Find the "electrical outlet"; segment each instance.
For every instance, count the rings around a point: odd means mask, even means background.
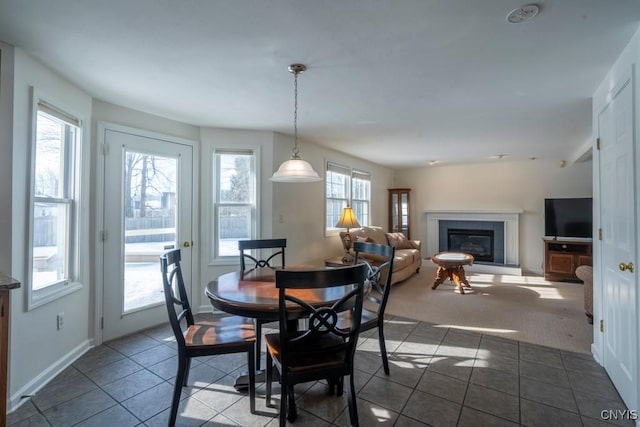
[[[64,312],[62,312],[57,314],[57,330],[61,330],[63,328],[64,324]]]

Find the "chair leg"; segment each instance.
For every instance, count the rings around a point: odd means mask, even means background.
[[[390,374],[388,358],[387,354],[383,328],[383,323],[381,322],[378,326],[379,342],[380,350],[383,364],[383,368],[386,375]]]
[[[262,327],[262,321],[257,318],[255,322],[256,336],[256,345],[255,352],[256,356],[255,361],[255,367],[256,371],[260,371],[261,359],[261,349]]]
[[[295,403],[295,398],[294,389],[293,385],[287,385],[285,388],[283,384],[283,390],[286,390],[286,394],[283,396],[283,400],[287,401],[287,408],[286,419],[292,423],[297,419],[297,411]],[[281,422],[284,421],[284,418],[281,418]]]
[[[354,381],[354,377],[353,372],[349,376],[350,385],[349,383],[348,407],[349,409],[350,422],[351,426],[359,427],[359,423],[357,409],[356,395]]]
[[[189,359],[179,354],[178,359],[178,367],[174,385],[174,390],[173,394],[169,420],[168,425],[174,427],[177,416],[177,412],[180,400],[181,393],[183,385],[186,379],[186,370],[188,369],[188,365]]]
[[[255,401],[255,383],[256,385],[255,376],[255,371],[252,367],[254,366],[255,360],[254,361],[255,355],[255,349],[252,345],[248,350],[248,360],[249,382],[250,413],[255,414],[256,410]]]
[[[266,377],[265,381],[266,381],[265,387],[266,389],[265,393],[266,401],[266,406],[269,407],[271,406],[272,382],[272,375],[273,368],[272,359],[270,354],[267,350],[266,361]]]
[[[341,377],[337,377],[337,388],[336,395],[339,397],[343,395],[344,387],[344,378],[342,375]]]
[[[287,389],[285,386],[284,382],[281,382],[281,396],[280,401],[279,424],[280,427],[286,427],[287,408],[287,404],[288,396]]]
[[[188,384],[188,379],[190,371],[191,363],[191,358],[187,358],[186,361],[186,365],[184,373],[184,379],[182,385],[184,387],[186,387]]]

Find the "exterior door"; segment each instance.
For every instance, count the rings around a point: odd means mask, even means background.
[[[105,174],[104,226],[103,323],[103,340],[108,340],[135,332],[167,321],[159,259],[164,250],[179,246],[182,250],[182,264],[186,285],[190,284],[191,261],[192,187],[192,146],[120,130],[106,129],[104,134],[105,148]]]
[[[637,315],[635,306],[637,275],[636,254],[636,217],[635,213],[636,195],[634,190],[633,129],[633,86],[630,78],[614,95],[613,99],[599,115],[598,120],[600,144],[600,213],[602,233],[600,269],[602,281],[603,364],[621,396],[629,408],[634,408],[637,401],[637,346],[638,334]]]

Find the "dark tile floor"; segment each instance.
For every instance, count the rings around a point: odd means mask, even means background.
[[[381,366],[376,330],[363,335],[358,347],[355,380],[358,391],[358,407],[361,425],[429,426],[598,426],[613,423],[602,419],[601,412],[627,409],[604,371],[589,355],[568,352],[482,334],[443,328],[433,324],[390,316],[386,328],[387,347],[392,361],[390,376],[385,376]],[[89,351],[7,418],[10,426],[164,426],[167,422],[176,365],[173,337],[168,327],[160,327],[103,344]],[[247,395],[236,391],[232,386],[236,375],[246,367],[246,358],[243,354],[194,359],[188,387],[184,391],[177,423],[186,426],[252,426],[277,425],[277,409],[265,407],[263,385],[258,390],[258,415],[250,415]],[[323,382],[296,386],[298,413],[297,425],[312,426],[349,425],[345,397],[328,396]],[[617,421],[618,425],[634,425],[631,421]]]

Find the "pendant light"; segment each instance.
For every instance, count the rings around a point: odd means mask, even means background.
[[[321,181],[322,179],[313,169],[309,163],[301,159],[299,155],[297,136],[297,109],[298,105],[297,98],[298,91],[297,84],[298,75],[305,71],[307,67],[303,64],[291,64],[288,68],[289,72],[294,74],[294,145],[292,151],[292,157],[288,160],[282,163],[278,169],[269,180],[277,182],[312,182]]]

